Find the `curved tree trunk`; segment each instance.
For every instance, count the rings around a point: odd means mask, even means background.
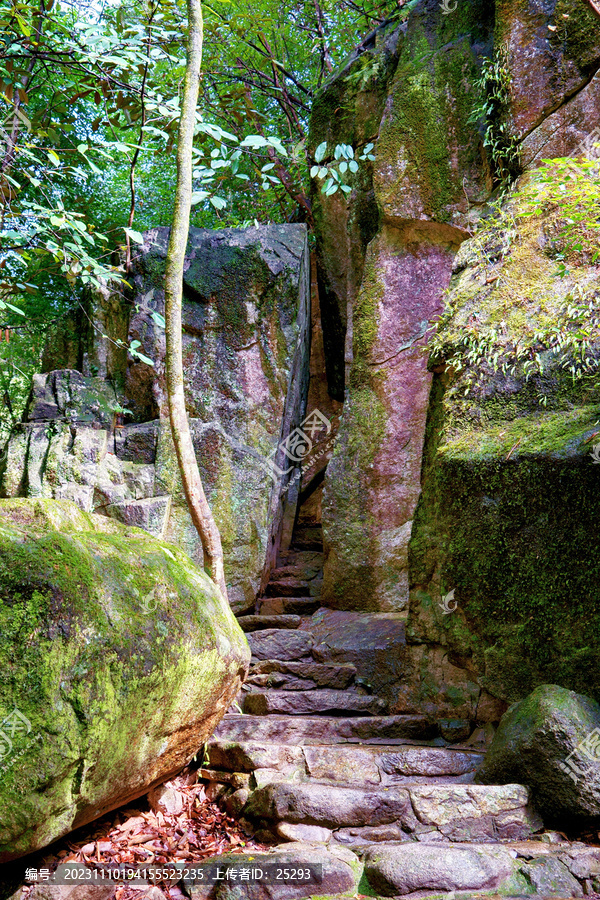
[[[220,534],[213,517],[204,492],[192,441],[185,404],[182,353],[182,318],[181,314],[184,262],[189,230],[192,187],[192,151],[202,56],[203,36],[203,24],[201,0],[187,0],[188,20],[188,41],[186,71],[178,136],[176,195],[165,270],[166,371],[167,394],[171,428],[185,494],[192,519],[201,539],[205,557],[205,565],[212,579],[227,599]]]

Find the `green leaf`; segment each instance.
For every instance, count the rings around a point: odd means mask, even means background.
[[[155,324],[164,329],[166,327],[166,323],[164,317],[159,313],[154,310],[151,314],[151,317],[155,323]]]
[[[124,230],[126,234],[130,239],[132,241],[138,244],[144,244],[144,239],[143,235],[139,232],[133,229],[124,226]]]
[[[315,160],[318,164],[323,160],[326,154],[327,150],[327,142],[325,141],[318,146],[315,151]]]
[[[7,301],[4,301],[4,305],[5,307],[10,309],[14,312],[19,314],[20,315],[25,316],[25,312],[23,310]]]

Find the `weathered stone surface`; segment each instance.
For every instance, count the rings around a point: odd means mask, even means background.
[[[549,822],[594,819],[600,817],[600,768],[598,761],[596,732],[600,727],[600,706],[589,698],[555,685],[542,685],[524,700],[513,705],[504,716],[476,779],[483,784],[517,781],[530,787],[535,805]]]
[[[404,843],[396,845],[375,846],[367,850],[364,858],[366,875],[372,887],[384,896],[406,895],[419,891],[489,890],[496,888],[513,873],[515,866],[510,853],[495,848],[489,850],[461,847]]]
[[[259,630],[278,628],[287,629],[291,629],[298,628],[302,621],[300,616],[290,615],[270,616],[247,615],[238,617],[238,623],[244,632],[251,632]]]
[[[301,630],[267,629],[265,630],[251,633],[248,638],[253,657],[270,660],[274,659],[289,660],[296,660],[310,655],[313,642],[313,637],[309,632]]]
[[[401,820],[405,816],[412,816],[408,791],[396,788],[380,789],[363,789],[310,783],[302,784],[272,783],[253,793],[243,814],[271,820],[318,825],[333,828],[343,826],[378,825]]]
[[[228,714],[221,722],[215,733],[216,738],[233,741],[260,740],[296,744],[316,743],[361,742],[385,743],[391,740],[414,739],[428,739],[437,736],[436,725],[422,715],[348,718],[291,717],[282,715],[263,716]]]
[[[406,832],[398,825],[394,823],[384,825],[360,827],[346,828],[336,830],[333,834],[333,841],[350,847],[364,848],[365,844],[387,842],[399,842],[411,839],[410,835]]]
[[[473,771],[479,766],[483,759],[482,754],[448,750],[441,748],[408,747],[384,751],[381,757],[380,765],[385,774],[414,775],[434,777],[444,775],[463,775]]]
[[[111,504],[106,508],[109,516],[129,526],[138,527],[159,538],[164,538],[168,526],[171,504],[171,496],[157,496],[140,500],[130,500]]]
[[[378,784],[382,781],[375,754],[358,747],[339,747],[323,745],[313,746],[308,745],[302,748],[306,762],[307,771],[310,777],[316,780],[334,781],[355,785]]]
[[[593,145],[597,137],[595,133],[597,117],[597,111],[600,106],[600,77],[597,73],[589,83],[558,110],[543,120],[539,126],[526,136],[521,145],[521,155],[523,163],[527,169],[545,159],[560,157],[586,155],[586,147],[593,151]]]
[[[447,825],[459,819],[469,819],[487,815],[497,816],[503,813],[527,808],[529,801],[528,789],[518,784],[510,784],[502,786],[467,785],[444,785],[432,784],[410,787],[410,794],[415,812],[420,822],[431,825],[440,826]]]
[[[314,681],[276,672],[269,674],[253,675],[248,677],[244,686],[256,685],[258,687],[267,687],[275,689],[290,691],[301,691],[314,690],[317,686]]]
[[[270,597],[259,600],[259,614],[268,616],[273,615],[311,615],[319,608],[320,604],[319,600],[312,597]]]
[[[263,661],[253,664],[251,671],[256,674],[263,673],[290,675],[302,679],[309,679],[320,687],[327,687],[335,689],[344,689],[350,684],[356,674],[356,668],[350,664],[320,664],[307,659],[294,662],[289,662],[274,660]]]
[[[115,454],[120,460],[151,464],[155,463],[158,437],[158,422],[154,421],[127,425],[116,432],[114,438]]]
[[[362,864],[356,856],[345,848],[339,847],[326,848],[308,844],[281,845],[270,852],[254,852],[250,854],[225,854],[205,861],[212,866],[239,868],[243,866],[250,868],[271,866],[284,869],[296,869],[308,866],[322,867],[322,879],[316,884],[313,878],[309,883],[278,883],[255,881],[241,884],[225,880],[212,885],[203,884],[199,881],[184,883],[193,900],[252,900],[301,900],[308,896],[307,891],[323,896],[340,894],[349,895],[356,892],[363,868]]]
[[[320,826],[300,824],[295,824],[284,822],[277,823],[277,834],[283,838],[290,841],[313,843],[328,843],[332,835],[332,830]]]
[[[28,854],[83,824],[140,795],[185,766],[214,729],[238,691],[250,660],[246,641],[229,609],[209,578],[175,546],[163,544],[138,529],[129,529],[107,518],[85,514],[72,503],[43,500],[8,500],[0,502],[0,646],[3,718],[0,794],[0,861]],[[151,611],[144,605],[149,593],[154,600]]]
[[[369,246],[362,286],[354,308],[354,359],[349,392],[344,407],[336,447],[326,474],[323,504],[323,525],[326,556],[322,597],[324,604],[342,609],[400,611],[408,605],[408,550],[412,520],[420,490],[420,469],[431,378],[422,349],[424,333],[429,319],[441,311],[441,294],[449,282],[453,253],[461,242],[449,230],[440,244],[430,243],[416,249],[398,229],[388,227]],[[386,484],[385,492],[378,489],[379,484]]]
[[[407,672],[409,659],[405,635],[405,616],[396,614],[363,614],[323,609],[311,619],[311,629],[315,643],[313,654],[316,660],[325,663],[348,663],[354,665],[357,671],[357,683],[362,683],[392,706],[396,702],[401,684]]]
[[[304,761],[303,748],[287,744],[261,743],[246,742],[242,743],[234,743],[230,741],[219,741],[211,740],[207,749],[211,766],[235,772],[251,772],[259,768],[279,768],[282,772],[291,769],[304,768]]]
[[[385,712],[386,704],[377,697],[365,696],[349,692],[326,689],[301,692],[292,692],[270,690],[265,693],[254,692],[246,694],[244,700],[244,711],[251,715],[264,715],[275,714],[298,715],[325,714],[334,715],[348,712],[360,715],[378,716]]]
[[[187,250],[183,307],[186,395],[191,430],[206,493],[221,532],[230,600],[235,612],[249,609],[259,591],[266,571],[274,565],[279,548],[290,473],[280,442],[299,424],[307,397],[310,318],[309,256],[304,225],[265,225],[258,228],[211,231],[191,229]],[[12,440],[0,493],[72,500],[87,512],[96,511],[147,528],[177,544],[202,565],[202,544],[188,514],[170,434],[164,384],[164,330],[156,326],[152,315],[164,312],[163,278],[168,228],[150,231],[135,263],[133,306],[116,312],[117,299],[108,291],[101,291],[90,315],[100,323],[96,339],[87,335],[77,355],[65,344],[66,361],[83,371],[54,372],[36,378],[27,420]],[[154,367],[110,349],[114,340],[140,342],[140,351],[154,361]],[[134,485],[124,470],[143,465],[152,469],[152,484]],[[121,428],[124,415],[135,422]],[[115,393],[115,383],[125,388]],[[52,353],[54,366],[61,364]]]
[[[275,580],[271,579],[266,588],[266,596],[279,597],[305,597],[310,596],[310,590],[309,583],[303,579],[290,576]]]
[[[493,34],[493,9],[483,1],[466,5],[457,16],[444,15],[439,6],[417,11],[390,36],[383,28],[372,45],[377,81],[364,83],[364,104],[356,104],[353,87],[345,85],[346,69],[325,89],[314,105],[312,129],[323,120],[325,110],[333,114],[328,129],[343,134],[365,128],[377,138],[373,167],[356,178],[348,209],[341,197],[319,198],[316,213],[319,255],[326,302],[338,315],[323,316],[325,334],[329,326],[331,343],[338,348],[342,331],[346,328],[347,391],[336,448],[325,477],[323,519],[326,559],[322,597],[326,605],[344,609],[403,610],[408,602],[408,550],[413,516],[420,489],[419,477],[430,381],[421,347],[427,324],[441,309],[442,294],[449,281],[452,258],[478,212],[475,204],[489,194],[477,127],[469,122],[478,93],[472,85],[478,74],[478,58]],[[335,95],[343,115],[328,106]]]
[[[519,137],[526,134],[558,108],[564,106],[566,99],[580,92],[598,67],[600,60],[600,20],[586,3],[535,0],[526,4],[515,4],[507,0],[496,2],[496,20],[497,38],[505,49],[510,77],[506,86],[508,90],[512,127]],[[557,155],[548,152],[546,158]]]
[[[580,882],[576,880],[565,865],[557,859],[549,858],[540,858],[530,863],[521,865],[519,869],[536,893],[544,897],[579,897],[583,896],[583,890]]]
[[[536,335],[567,331],[566,297],[584,297],[577,328],[594,329],[589,311],[596,306],[597,274],[591,251],[575,254],[563,279],[557,275],[561,228],[556,208],[527,219],[524,199],[516,198],[472,240],[464,242],[456,258],[447,309],[436,338],[429,436],[424,455],[423,488],[411,540],[411,595],[407,634],[409,642],[437,646],[489,695],[509,703],[523,698],[540,683],[554,682],[600,697],[600,649],[594,638],[600,619],[600,591],[595,562],[600,556],[595,497],[600,487],[600,473],[591,456],[597,411],[584,379],[573,381],[569,369],[577,366],[578,351],[566,348],[563,357],[548,337],[535,342],[528,323],[536,320]],[[515,346],[534,346],[544,372],[515,357]],[[478,351],[459,374],[457,359],[465,360],[467,335],[476,335]],[[598,360],[599,348],[595,338],[590,345],[590,359]],[[429,678],[432,694],[444,685],[438,677]],[[581,564],[582,541],[592,566]],[[564,202],[574,199],[567,179]]]

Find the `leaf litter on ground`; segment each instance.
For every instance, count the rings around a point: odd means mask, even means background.
[[[206,785],[196,781],[196,773],[187,771],[149,794],[151,808],[145,809],[145,797],[138,801],[138,807],[121,808],[80,829],[53,845],[52,852],[39,861],[39,868],[47,868],[52,872],[62,863],[75,862],[97,869],[124,867],[140,868],[173,864],[190,866],[227,852],[266,851],[267,846],[254,840],[251,833],[206,796]],[[149,884],[137,886],[117,885],[115,900],[132,900],[148,889]],[[170,900],[188,900],[177,883],[155,882]],[[34,886],[24,885],[25,896]]]

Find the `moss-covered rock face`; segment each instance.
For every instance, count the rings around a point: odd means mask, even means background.
[[[214,232],[192,228],[187,249],[183,311],[183,351],[187,408],[203,483],[222,536],[230,601],[237,611],[252,606],[263,576],[277,551],[286,494],[291,464],[278,447],[303,417],[307,394],[310,335],[309,259],[306,229],[303,225],[268,226]],[[187,509],[170,432],[164,378],[164,331],[158,324],[164,309],[163,280],[168,230],[163,228],[149,233],[135,268],[133,303],[126,328],[115,312],[115,298],[108,290],[98,293],[94,310],[98,333],[140,344],[139,348],[155,365],[110,352],[111,342],[102,337],[67,355],[73,366],[79,358],[82,371],[60,370],[36,377],[25,423],[12,437],[0,477],[2,495],[71,499],[87,512],[96,511],[177,543],[201,566],[203,559],[202,546]],[[59,366],[62,342],[51,358]]]
[[[520,783],[532,788],[533,802],[547,823],[567,823],[578,826],[600,821],[600,771],[597,746],[600,723],[600,706],[588,697],[565,689],[554,684],[543,684],[523,700],[511,706],[503,717],[475,781],[484,784]]]
[[[560,207],[532,218],[523,217],[529,186],[459,251],[431,362],[436,370],[430,408],[423,474],[423,492],[416,514],[410,553],[411,596],[408,634],[413,641],[434,642],[447,647],[492,695],[512,702],[524,696],[538,684],[549,681],[600,698],[600,542],[597,525],[600,472],[595,459],[600,407],[596,371],[600,350],[597,322],[597,271],[585,249],[567,254],[568,272],[560,277],[559,266],[566,246]],[[561,205],[570,203],[568,183]]]
[[[489,49],[494,27],[488,4],[476,2],[448,17],[437,4],[417,3],[393,32],[383,30],[374,36],[373,45],[353,58],[316,100],[311,132],[313,143],[325,137],[332,143],[376,139],[375,162],[357,176],[345,217],[343,197],[315,197],[320,258],[348,332],[345,406],[335,452],[329,465],[324,490],[323,522],[326,552],[324,598],[329,605],[345,609],[403,611],[408,601],[407,553],[412,518],[420,488],[420,466],[430,379],[421,345],[428,321],[442,310],[442,293],[448,285],[452,261],[472,214],[469,203],[486,195],[486,170],[476,126],[469,123],[476,99],[477,55]],[[330,304],[328,289],[321,292],[321,303]],[[324,120],[328,102],[332,117],[326,128]]]
[[[72,829],[141,794],[185,765],[210,735],[235,696],[248,668],[249,648],[238,624],[211,581],[175,546],[162,543],[144,532],[81,511],[73,503],[37,500],[0,501],[0,861],[6,861],[44,846]]]
[[[380,216],[373,189],[373,165],[368,161],[363,163],[354,178],[353,190],[349,202],[341,191],[327,199],[321,192],[321,182],[313,182],[311,197],[317,242],[317,260],[321,313],[325,345],[328,382],[331,396],[338,400],[344,400],[345,368],[344,352],[348,315],[348,305],[356,295],[361,282],[366,246],[379,230]],[[397,25],[389,25],[376,31],[369,42],[361,46],[352,54],[339,72],[327,82],[315,98],[311,112],[310,127],[310,145],[312,152],[323,141],[327,141],[330,154],[338,143],[347,143],[359,149],[376,141],[390,83],[397,64],[402,35]]]
[[[515,134],[520,138],[526,135],[566,101],[585,88],[597,69],[600,58],[600,26],[598,18],[587,3],[574,0],[496,0],[495,46],[505,48],[511,77],[507,85],[510,98],[510,117]],[[555,156],[546,149],[545,157]],[[596,124],[588,121],[590,131]],[[563,131],[568,123],[562,122]]]
[[[459,5],[452,15],[444,15],[440,5],[419,4],[407,22],[398,63],[391,83],[377,142],[374,175],[375,196],[383,216],[388,219],[413,220],[433,220],[463,227],[477,218],[476,204],[487,198],[486,171],[476,124],[471,121],[475,106],[481,99],[476,83],[481,63],[480,56],[491,50],[493,26],[493,6],[486,1]]]

